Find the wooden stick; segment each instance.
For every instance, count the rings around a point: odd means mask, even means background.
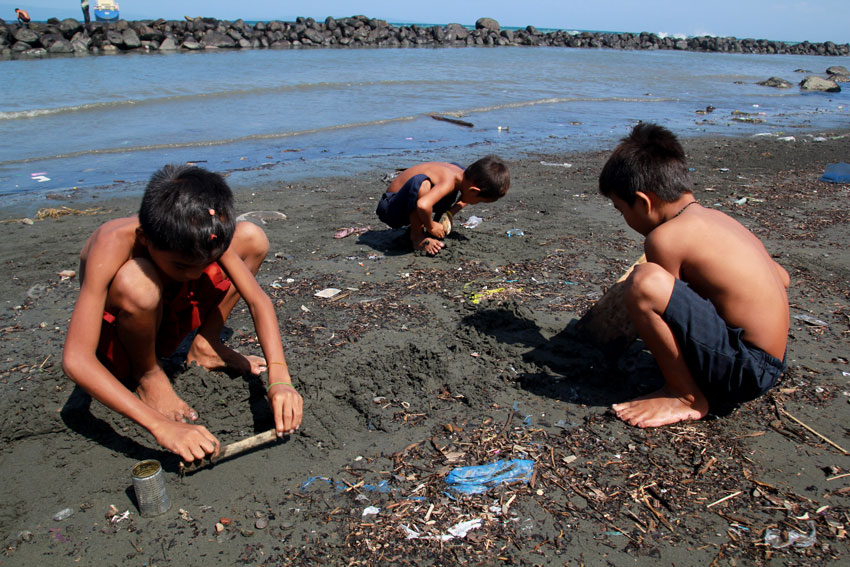
[[[736,492],[726,496],[707,505],[708,506],[705,507],[710,508],[725,501],[735,497],[743,493],[741,492],[743,491],[736,491]]]
[[[179,469],[181,474],[192,472],[218,462],[232,457],[273,441],[277,439],[276,430],[272,429],[267,431],[241,440],[224,446],[215,454],[207,459],[196,461],[190,463],[180,462]]]
[[[474,127],[474,124],[459,119],[451,118],[434,114],[430,114],[431,117],[436,120],[449,122],[455,124],[462,126],[471,128]]]
[[[779,408],[780,413],[787,417],[810,432],[840,451],[846,455],[850,455],[850,452],[849,452],[825,436],[819,433],[812,428],[801,421],[792,415],[782,408]]]

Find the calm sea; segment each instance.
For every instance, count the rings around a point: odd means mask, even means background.
[[[291,181],[308,177],[355,173],[376,168],[392,169],[425,160],[470,161],[489,152],[511,159],[534,153],[608,148],[638,120],[658,121],[682,135],[799,135],[850,126],[850,87],[837,94],[801,93],[798,88],[774,89],[754,84],[775,75],[797,84],[804,76],[798,68],[822,75],[830,65],[850,66],[850,58],[675,52],[503,47],[497,48],[256,50],[0,61],[0,191],[4,206],[43,203],[47,195],[139,193],[150,174],[164,163],[194,161],[216,171],[229,172],[234,187],[269,180]],[[430,118],[431,113],[458,117],[475,125],[470,128]],[[710,105],[714,112],[697,114]]]

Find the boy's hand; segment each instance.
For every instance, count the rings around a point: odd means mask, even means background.
[[[303,401],[301,396],[291,385],[285,384],[276,384],[269,388],[268,396],[270,405],[272,409],[275,423],[275,427],[278,437],[288,434],[294,433],[300,426],[303,414]]]
[[[218,452],[220,445],[219,441],[204,426],[189,424],[168,420],[164,420],[157,427],[151,430],[158,444],[164,448],[179,455],[185,463],[202,459],[207,456]]]
[[[439,222],[431,221],[428,231],[430,234],[437,238],[442,239],[447,235],[446,230],[444,226]]]

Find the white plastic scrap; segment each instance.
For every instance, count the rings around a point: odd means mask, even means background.
[[[402,523],[401,528],[405,531],[406,539],[423,539],[439,541],[448,541],[456,538],[463,539],[472,530],[481,527],[483,521],[479,518],[461,522],[448,529],[448,533],[439,535],[424,535],[413,525],[414,529]]]
[[[341,292],[341,290],[336,288],[326,288],[313,294],[317,297],[325,298],[329,298],[333,297]]]
[[[374,506],[367,506],[363,511],[362,516],[373,515],[377,515],[380,511],[380,509]]]
[[[764,542],[774,548],[779,549],[791,546],[802,548],[811,547],[817,542],[815,523],[809,519],[808,524],[811,530],[808,535],[792,529],[788,531],[788,536],[787,540],[783,540],[781,530],[769,528],[765,531]]]

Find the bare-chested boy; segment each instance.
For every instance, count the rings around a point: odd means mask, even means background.
[[[465,169],[458,164],[442,162],[427,162],[410,167],[396,177],[381,198],[376,211],[379,218],[393,229],[410,225],[410,235],[414,248],[432,255],[437,254],[445,245],[443,240],[451,228],[451,218],[467,205],[495,202],[506,194],[510,186],[510,176],[508,167],[499,157],[490,155],[480,159]]]
[[[138,216],[110,220],[95,231],[82,248],[80,267],[81,290],[72,315],[63,355],[64,373],[101,403],[145,427],[161,446],[180,455],[187,462],[215,453],[220,443],[204,426],[187,423],[197,419],[197,413],[176,394],[157,357],[171,355],[189,332],[197,329],[187,359],[208,369],[231,369],[241,373],[268,371],[268,395],[278,436],[298,429],[302,418],[302,397],[294,390],[284,356],[276,314],[272,303],[254,278],[268,250],[268,240],[260,227],[248,222],[235,223],[232,193],[221,176],[194,166],[166,166],[154,174],[146,188]],[[265,358],[243,355],[223,345],[219,337],[225,322],[240,297],[248,304]],[[137,396],[122,384],[121,380],[129,380]]]
[[[611,201],[630,227],[645,236],[646,263],[637,266],[627,281],[626,302],[637,331],[654,356],[666,381],[663,389],[612,407],[620,419],[638,427],[652,427],[705,417],[710,408],[726,408],[756,398],[774,386],[783,371],[790,314],[787,296],[790,275],[770,257],[760,240],[738,222],[722,212],[701,206],[692,194],[684,150],[670,130],[653,124],[639,124],[616,148],[599,175],[599,191]]]

